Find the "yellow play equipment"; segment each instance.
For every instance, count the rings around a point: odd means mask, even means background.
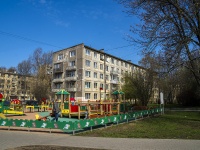
[[[6,119],[6,116],[2,113],[0,113],[0,118],[2,119]]]
[[[3,97],[3,94],[0,93],[0,113],[3,114],[7,114],[20,115],[24,115],[24,113],[22,109],[22,106],[19,100],[14,100],[10,102],[6,105],[6,104],[4,103],[9,101],[5,101]],[[3,117],[3,115],[0,116]]]

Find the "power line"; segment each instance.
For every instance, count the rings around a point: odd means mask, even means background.
[[[48,45],[53,47],[60,48],[62,49],[63,48],[55,45],[54,45],[44,42],[36,40],[35,40],[21,36],[14,34],[2,31],[0,31],[0,34],[13,37],[16,38],[24,40],[31,42],[40,43],[41,44]]]
[[[54,47],[62,49],[64,48],[62,47],[51,44],[49,44],[49,43],[36,40],[25,37],[11,33],[2,31],[0,29],[0,34],[13,37],[16,38],[27,41],[32,42],[38,43]],[[114,48],[104,50],[107,51],[114,50],[123,48],[132,46],[135,44],[131,44],[127,45]],[[136,52],[132,52],[132,53],[124,55],[125,57],[130,55],[131,54],[135,53]]]
[[[131,45],[127,45],[119,47],[108,49],[106,50],[111,50],[123,48],[132,46],[133,45],[135,44],[129,44]]]

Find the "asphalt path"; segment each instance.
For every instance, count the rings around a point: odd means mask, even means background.
[[[149,139],[127,138],[113,138],[91,137],[87,137],[75,136],[64,133],[57,133],[35,132],[22,131],[6,130],[0,130],[0,150],[5,150],[10,148],[21,147],[19,146],[41,145],[50,145],[69,146],[73,147],[92,148],[97,148],[113,150],[200,150],[200,140],[190,140],[168,139]]]

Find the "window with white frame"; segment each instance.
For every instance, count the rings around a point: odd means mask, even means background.
[[[109,71],[109,66],[106,66],[106,71]]]
[[[117,65],[119,65],[119,61],[117,59],[116,64]]]
[[[63,58],[63,54],[59,54],[57,60],[62,60]]]
[[[86,60],[85,63],[86,66],[90,67],[91,60],[90,62],[90,60]]]
[[[75,61],[70,61],[69,64],[69,66],[75,66]]]
[[[97,78],[97,74],[98,73],[94,72],[94,78]]]
[[[108,81],[109,80],[109,76],[107,74],[106,76],[106,80]]]
[[[97,88],[98,87],[98,83],[96,81],[94,84],[94,88]]]
[[[74,70],[72,71],[66,71],[66,77],[75,77],[75,71]]]
[[[54,77],[56,78],[54,79],[61,79],[62,77],[62,73],[56,73]]]
[[[86,49],[86,55],[90,56],[90,50]]]
[[[114,64],[114,58],[111,58],[111,63]]]
[[[98,53],[94,52],[94,58],[97,58],[97,54]]]
[[[94,99],[97,99],[97,93],[94,93]]]
[[[54,69],[57,69],[61,67],[61,64],[59,62],[58,64],[54,64]]]
[[[97,62],[94,62],[94,68],[98,69],[96,68],[98,68]]]
[[[106,62],[109,62],[110,58],[108,57],[106,57]]]
[[[66,88],[75,88],[75,82],[67,82],[66,84]]]
[[[103,70],[103,64],[100,64],[100,70]]]
[[[111,67],[111,71],[114,72],[114,67]]]
[[[110,89],[109,88],[109,85],[107,83],[106,85],[106,90]]]
[[[69,52],[70,57],[76,56],[76,51],[74,50]]]
[[[92,72],[89,71],[85,71],[85,77],[91,77],[90,73]]]
[[[103,79],[103,74],[100,74],[100,79]]]
[[[61,89],[62,85],[62,83],[55,83],[55,88],[57,89]]]
[[[127,63],[125,63],[125,67],[127,68]]]
[[[85,99],[90,99],[90,93],[85,93]]]
[[[103,87],[105,86],[102,84],[100,84],[100,88],[105,89]]]
[[[85,82],[85,88],[90,88],[91,86],[90,87],[90,82]]]
[[[100,60],[104,60],[104,55],[102,54],[100,54]]]

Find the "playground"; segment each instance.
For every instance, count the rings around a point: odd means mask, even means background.
[[[71,132],[75,135],[75,131],[79,131],[84,130],[89,128],[91,130],[95,127],[104,127],[110,124],[117,124],[123,122],[129,122],[129,121],[151,116],[157,114],[162,114],[163,110],[162,108],[154,108],[148,109],[146,108],[142,110],[137,110],[133,111],[133,110],[125,101],[121,101],[118,99],[104,101],[100,100],[93,101],[87,100],[89,101],[77,101],[74,99],[72,99],[67,91],[62,90],[56,93],[56,94],[61,96],[61,99],[57,102],[60,109],[59,117],[57,122],[53,121],[54,115],[52,111],[52,104],[42,103],[39,105],[24,105],[18,100],[14,100],[10,102],[10,105],[6,105],[2,94],[0,100],[0,125],[9,129],[16,127],[20,128],[23,127],[27,128],[28,131],[35,128],[44,129],[48,129],[50,133],[54,129],[58,129],[64,132]]]

